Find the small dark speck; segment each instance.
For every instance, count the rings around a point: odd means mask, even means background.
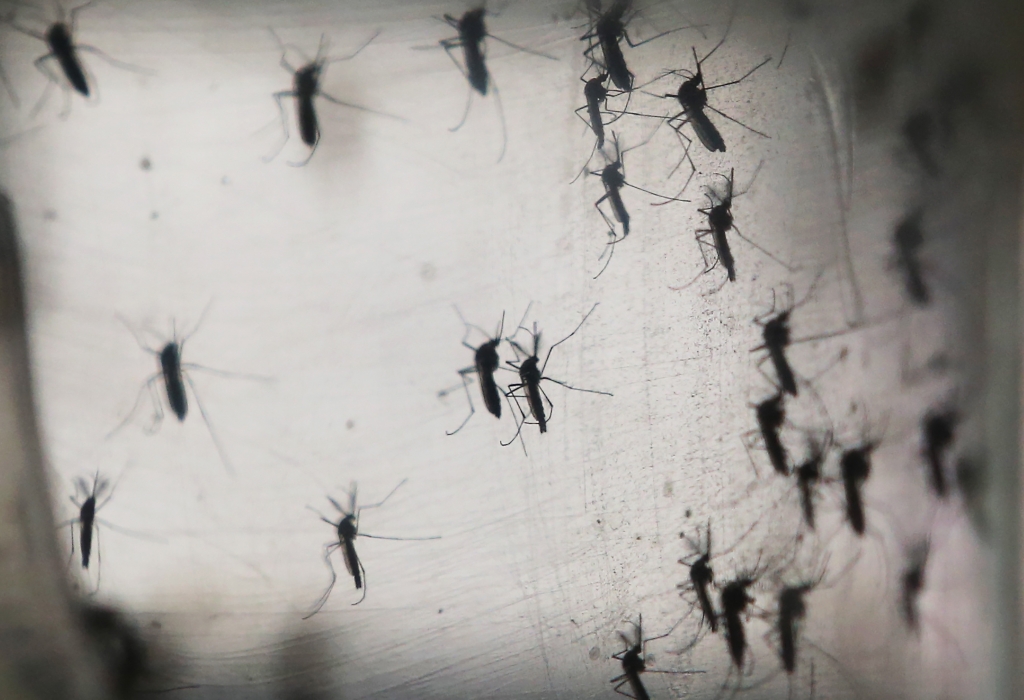
[[[600,657],[601,653],[599,647],[595,646],[589,650],[589,658],[592,660],[596,660]]]
[[[433,281],[437,275],[437,269],[432,263],[426,262],[421,265],[420,272],[420,277],[426,282]]]
[[[637,536],[636,539],[638,541],[639,541],[643,538],[641,536]]]
[[[354,428],[355,424],[353,420],[351,419],[350,419],[346,421],[346,428],[350,430]]]
[[[152,163],[148,157],[143,157],[140,162],[140,168],[145,171],[148,171],[152,169]]]
[[[442,614],[443,612],[443,608],[439,608],[441,609],[438,609],[438,614]]]
[[[53,221],[57,219],[57,214],[56,210],[52,209],[46,209],[43,213],[44,220]]]
[[[153,620],[150,624],[151,627],[155,629],[162,629],[162,624],[157,620]]]
[[[150,216],[151,220],[157,220],[159,217],[159,213],[155,211],[153,211]]]
[[[688,508],[685,512],[685,516],[686,518],[690,518],[692,514],[692,510]]]
[[[599,519],[595,522],[600,525],[603,522]]]
[[[231,182],[230,178],[226,175],[222,177],[221,184],[226,186],[231,184]]]

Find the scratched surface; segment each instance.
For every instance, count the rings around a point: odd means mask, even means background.
[[[452,134],[465,106],[467,83],[435,43],[453,32],[431,16],[464,10],[459,4],[275,2],[176,4],[103,2],[79,14],[78,39],[154,74],[119,70],[93,54],[82,54],[99,92],[89,105],[75,94],[65,120],[60,89],[29,117],[47,82],[31,65],[43,44],[4,29],[2,61],[22,104],[0,101],[10,132],[41,127],[6,144],[0,170],[24,247],[34,381],[57,522],[75,518],[73,479],[99,473],[117,487],[101,513],[97,561],[84,573],[73,559],[68,574],[86,594],[129,611],[152,645],[154,664],[144,687],[189,698],[406,697],[611,697],[621,640],[641,614],[650,645],[649,669],[700,673],[645,675],[651,697],[715,697],[738,688],[744,697],[969,697],[987,677],[987,609],[978,571],[985,557],[958,495],[940,506],[927,489],[917,427],[927,407],[956,399],[969,417],[978,400],[971,354],[960,339],[975,301],[959,226],[977,218],[985,182],[922,190],[920,166],[898,136],[913,88],[866,108],[856,100],[856,47],[901,21],[903,9],[849,12],[844,7],[739,6],[724,45],[703,65],[708,86],[737,78],[769,56],[772,60],[740,84],[710,92],[712,105],[770,139],[715,115],[728,152],[690,151],[698,171],[678,204],[626,189],[633,229],[601,276],[607,229],[592,204],[604,191],[594,175],[571,184],[594,144],[581,120],[584,15],[574,3],[513,2],[488,21],[493,34],[558,58],[555,62],[490,42],[488,60],[502,102],[474,97],[466,126]],[[825,486],[817,531],[796,542],[801,520],[792,484],[775,478],[763,450],[745,448],[755,404],[775,391],[756,366],[761,331],[753,319],[769,310],[794,299],[793,336],[792,362],[805,383],[784,436],[798,458],[805,429],[832,430],[839,445],[879,440],[866,493],[869,533],[857,540],[842,517],[842,484]],[[458,435],[448,437],[468,410],[456,371],[472,363],[457,313],[492,333],[504,311],[507,334],[524,315],[542,329],[542,354],[599,301],[595,314],[549,360],[547,375],[612,397],[546,387],[554,406],[547,435],[528,425],[518,445],[510,405],[499,422],[485,412],[473,383],[477,414]],[[749,660],[738,678],[721,635],[698,635],[699,615],[676,588],[686,580],[687,542],[711,522],[719,583],[750,569],[762,570],[748,624]],[[282,133],[271,94],[291,86],[268,26],[311,55],[325,31],[334,55],[346,55],[381,28],[382,34],[353,60],[328,65],[323,88],[346,101],[407,118],[407,122],[320,102],[322,141],[308,166],[290,109],[291,139],[271,162]],[[637,40],[683,25],[700,24],[626,52],[639,84],[710,50],[729,26],[729,7],[676,1],[649,8],[630,26]],[[342,500],[351,481],[367,503],[381,499],[402,479],[408,480],[383,507],[364,513],[359,527],[368,534],[439,541],[357,540],[369,587],[362,604],[337,554],[338,583],[319,615],[302,620],[330,580],[321,551],[335,533],[309,507],[336,518],[326,496]],[[628,182],[674,196],[689,176],[674,135],[657,120],[634,116],[611,125],[625,149]],[[189,330],[190,413],[181,425],[170,414],[154,432],[149,394],[129,413],[156,364],[118,315],[153,349]],[[707,224],[696,208],[734,167],[736,225],[755,245],[733,238],[738,280],[721,288],[721,269],[696,279],[704,264],[693,231]],[[936,300],[925,312],[909,307],[890,263],[890,231],[917,204],[925,206]],[[809,599],[797,676],[780,673],[772,620],[777,583],[811,577],[825,566],[825,581]],[[900,576],[912,547],[929,533],[932,544],[918,635],[908,631],[899,613]],[[893,71],[902,88],[938,80],[933,36]],[[649,84],[630,101],[629,111],[668,115],[677,78]],[[508,153],[497,162],[504,114]],[[44,25],[31,11],[18,10],[25,24]],[[57,534],[71,555],[68,529]]]

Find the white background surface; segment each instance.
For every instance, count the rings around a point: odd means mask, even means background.
[[[795,25],[782,6],[755,16],[742,4],[726,43],[704,67],[709,84],[738,77],[769,55],[777,59],[740,85],[713,93],[713,105],[772,137],[765,140],[717,118],[729,151],[713,157],[695,145],[698,174],[686,194],[695,202],[651,208],[648,194],[625,192],[634,230],[598,280],[606,231],[592,204],[603,192],[596,176],[569,185],[593,143],[572,111],[582,103],[581,16],[572,5],[514,3],[487,23],[495,35],[558,56],[558,63],[490,44],[489,62],[508,123],[508,155],[496,165],[502,135],[492,98],[475,100],[466,127],[450,134],[465,104],[465,79],[434,44],[453,32],[431,17],[463,6],[381,4],[107,2],[81,12],[78,39],[156,73],[143,77],[83,55],[100,95],[89,105],[75,95],[66,121],[57,90],[33,120],[28,113],[46,83],[31,65],[43,44],[6,30],[2,58],[23,106],[3,102],[4,124],[44,127],[11,143],[3,153],[3,184],[15,204],[27,263],[34,370],[58,519],[72,518],[71,479],[100,472],[118,485],[101,518],[150,539],[100,529],[101,579],[82,577],[84,587],[133,612],[160,652],[153,689],[196,683],[186,697],[610,696],[621,632],[642,613],[647,635],[662,634],[688,613],[675,588],[688,574],[675,560],[690,553],[680,537],[711,521],[717,550],[754,530],[714,565],[719,582],[792,549],[799,516],[793,496],[755,449],[758,481],[741,436],[755,426],[750,406],[773,391],[753,365],[760,331],[753,322],[790,283],[798,300],[822,277],[792,322],[797,338],[849,329],[860,318],[867,328],[792,349],[793,365],[816,386],[791,408],[795,425],[832,426],[845,446],[867,434],[882,439],[867,494],[875,533],[861,544],[845,533],[838,485],[823,499],[821,536],[804,544],[801,566],[776,574],[787,582],[812,573],[814,556],[830,556],[833,572],[860,553],[853,572],[811,596],[805,651],[820,695],[960,696],[984,674],[974,535],[955,503],[936,509],[923,479],[915,429],[925,408],[952,395],[949,377],[906,384],[900,365],[958,351],[941,343],[957,314],[955,282],[926,315],[903,308],[898,279],[886,267],[889,233],[914,199],[914,162],[883,124],[862,141],[851,122],[841,46],[873,25],[861,16]],[[596,301],[601,304],[582,330],[553,354],[547,374],[578,386],[613,392],[611,398],[548,388],[556,409],[547,435],[524,429],[526,448],[498,446],[516,431],[507,407],[501,423],[486,413],[473,384],[478,413],[458,436],[445,437],[466,415],[462,390],[438,397],[472,361],[454,303],[468,320],[491,331],[504,310],[508,332],[530,303],[546,344],[565,336]],[[291,85],[267,25],[312,54],[325,31],[337,56],[385,30],[357,59],[328,67],[323,88],[342,99],[409,118],[402,123],[320,102],[322,144],[306,168],[288,167],[306,153],[296,137],[267,165],[281,134],[271,94]],[[185,349],[185,362],[273,378],[268,382],[190,374],[234,470],[224,466],[193,401],[188,419],[146,435],[150,406],[107,440],[156,366],[114,314],[144,329],[153,348],[195,323],[210,310]],[[380,499],[404,478],[409,482],[360,524],[368,534],[443,538],[426,542],[357,541],[370,587],[361,606],[338,558],[339,582],[321,614],[301,621],[329,579],[320,554],[334,532],[305,507],[326,512],[352,480],[368,502]],[[719,270],[677,293],[703,266],[694,238],[703,186],[733,166],[740,190],[763,161],[755,183],[733,206],[741,230],[795,269],[793,273],[740,241],[734,243],[739,280],[716,293]],[[704,24],[626,53],[641,83],[667,68],[692,68],[690,46],[706,53],[726,30],[728,7],[678,2],[650,9],[634,23],[637,39],[681,24]],[[685,691],[706,698],[735,685],[723,639],[710,635],[684,657],[665,653],[690,644],[699,618],[693,613],[650,649],[657,669],[703,669],[703,676],[645,676],[654,698]],[[929,530],[933,546],[919,638],[906,631],[897,611],[898,578],[907,550]],[[665,129],[625,159],[629,181],[674,195],[686,177],[665,183],[679,148]],[[763,638],[769,622],[753,619],[750,630],[755,663],[743,687],[776,675],[747,696],[809,696],[809,669],[789,685]],[[657,122],[637,119],[614,125],[626,146],[641,142]],[[753,592],[764,609],[773,608],[771,575]],[[639,95],[630,109],[667,112],[667,104]],[[938,226],[931,258],[941,260],[947,230]],[[953,203],[930,219],[956,223]],[[854,282],[866,305],[852,303]]]

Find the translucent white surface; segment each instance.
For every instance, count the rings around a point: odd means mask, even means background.
[[[584,15],[574,5],[517,2],[486,21],[494,35],[558,57],[557,63],[490,42],[488,59],[508,126],[507,155],[494,96],[474,99],[467,124],[455,133],[468,87],[436,42],[454,33],[434,17],[461,5],[297,2],[198,4],[103,2],[79,14],[78,40],[155,74],[117,70],[93,54],[82,54],[100,93],[92,105],[74,95],[64,120],[57,90],[32,120],[27,113],[47,83],[30,65],[44,45],[7,29],[2,57],[23,108],[2,102],[5,124],[42,125],[3,151],[3,185],[14,204],[26,262],[34,378],[58,521],[75,517],[72,478],[100,473],[117,486],[100,517],[134,536],[100,525],[98,567],[69,570],[87,591],[132,613],[155,648],[151,689],[194,685],[182,697],[610,697],[621,639],[642,613],[646,636],[674,633],[650,646],[649,668],[703,673],[644,677],[651,695],[713,697],[738,685],[746,697],[971,696],[989,672],[978,542],[957,496],[940,506],[928,491],[917,430],[925,409],[947,400],[973,410],[971,359],[954,335],[972,301],[958,227],[976,213],[984,183],[928,185],[898,132],[901,120],[942,66],[899,62],[896,96],[865,120],[854,99],[856,47],[901,19],[903,11],[819,12],[800,22],[784,7],[739,7],[725,43],[703,67],[708,85],[735,79],[770,55],[774,59],[740,84],[711,92],[711,104],[769,139],[715,115],[728,152],[691,151],[698,170],[681,203],[663,205],[643,191],[624,190],[634,227],[601,277],[607,231],[593,204],[604,191],[594,175],[570,185],[594,142],[573,111],[582,104]],[[758,403],[775,391],[756,366],[761,329],[752,320],[792,298],[794,338],[829,337],[793,346],[789,358],[806,383],[783,436],[797,459],[806,429],[833,430],[839,446],[879,440],[867,494],[869,533],[861,541],[848,532],[838,480],[824,489],[817,533],[796,542],[800,518],[793,484],[774,476],[763,452],[743,446]],[[500,423],[486,413],[473,383],[477,414],[459,434],[448,437],[468,410],[455,371],[473,363],[459,316],[492,332],[504,311],[507,334],[529,306],[545,347],[569,333],[596,302],[594,316],[550,357],[547,375],[613,398],[546,387],[555,407],[547,435],[525,426],[524,446],[499,446],[516,432],[508,404]],[[762,567],[748,629],[752,655],[739,682],[721,634],[707,635],[687,653],[700,619],[679,592],[690,538],[711,521],[719,583]],[[407,123],[318,101],[323,140],[306,167],[288,166],[308,153],[295,134],[270,164],[282,132],[271,94],[291,86],[268,26],[311,55],[326,32],[334,55],[346,55],[381,28],[382,34],[353,60],[328,66],[323,88],[341,99],[407,118]],[[725,33],[731,10],[716,3],[660,3],[630,26],[635,39],[697,23],[625,54],[640,83],[691,65]],[[204,320],[185,346],[184,361],[270,381],[189,372],[211,424],[204,425],[194,395],[184,424],[169,418],[151,435],[148,398],[125,427],[110,436],[157,365],[136,343],[118,313],[155,349]],[[319,615],[303,620],[329,580],[321,549],[335,534],[308,506],[336,519],[326,496],[342,500],[351,481],[367,503],[381,499],[404,478],[405,486],[359,522],[365,533],[436,541],[356,540],[370,586],[362,603],[336,554],[337,587]],[[734,168],[738,192],[732,212],[741,232],[782,262],[733,237],[739,280],[723,286],[720,268],[680,291],[704,266],[693,232],[706,225],[704,189]],[[688,165],[666,182],[681,149],[659,120],[626,117],[612,126],[625,148],[650,140],[624,157],[628,182],[673,196],[687,179]],[[910,209],[926,205],[929,269],[937,299],[926,311],[911,309],[889,264],[891,231]],[[798,676],[786,679],[769,638],[777,586],[811,576],[827,563],[826,584],[811,595]],[[900,576],[912,546],[931,535],[920,634],[909,632],[899,612]],[[672,102],[637,93],[629,110],[669,115]],[[668,77],[645,90],[672,93],[679,79]],[[948,371],[921,370],[943,358]]]

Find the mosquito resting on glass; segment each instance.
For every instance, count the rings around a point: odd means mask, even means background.
[[[642,614],[635,625],[636,637],[632,640],[623,633],[619,632],[620,637],[626,648],[611,657],[621,662],[623,673],[609,681],[616,684],[613,689],[617,693],[636,700],[651,700],[640,676],[644,673],[654,673],[688,675],[703,673],[705,671],[683,671],[655,670],[647,668],[648,657],[646,653],[646,646],[648,642],[668,637],[679,623],[677,622],[667,633],[649,638],[643,639]],[[632,695],[623,691],[622,686],[629,684]]]
[[[507,145],[507,130],[498,88],[490,74],[486,65],[486,54],[485,39],[489,37],[516,50],[551,60],[557,60],[555,57],[514,44],[488,32],[484,19],[487,12],[484,6],[465,12],[459,19],[445,13],[442,20],[458,31],[458,37],[444,39],[439,42],[451,60],[465,77],[470,85],[463,117],[455,127],[449,128],[452,132],[459,130],[465,123],[468,117],[474,90],[482,96],[486,96],[489,88],[493,89],[502,130],[502,146],[498,161],[502,161]],[[450,51],[454,48],[462,48],[463,64],[460,64]]]
[[[59,18],[42,33],[20,25],[15,20],[13,11],[6,17],[6,23],[22,33],[42,41],[47,45],[49,52],[34,61],[34,66],[50,81],[31,114],[37,113],[44,103],[53,85],[59,85],[66,91],[65,107],[60,114],[65,118],[70,109],[70,98],[68,92],[72,89],[87,98],[91,96],[90,80],[79,56],[80,50],[92,53],[115,67],[145,75],[155,75],[152,71],[114,59],[97,48],[87,44],[75,43],[74,38],[78,13],[93,4],[96,0],[91,0],[67,11],[57,2]],[[61,73],[54,71],[50,64],[55,60]]]
[[[320,128],[313,98],[320,97],[340,106],[403,121],[403,118],[336,98],[321,89],[322,74],[328,64],[346,61],[354,58],[368,46],[381,32],[377,32],[346,57],[326,58],[329,43],[326,34],[322,34],[315,59],[310,60],[296,45],[284,43],[271,27],[270,31],[282,52],[279,65],[293,75],[293,86],[291,90],[282,91],[272,94],[278,107],[284,135],[281,145],[270,156],[264,157],[264,163],[276,158],[289,139],[288,119],[282,100],[288,97],[296,98],[297,122],[302,140],[310,149],[309,155],[302,161],[288,163],[299,168],[309,162],[316,150],[320,139]],[[288,48],[295,50],[306,63],[299,68],[293,67],[287,60]]]
[[[323,607],[330,595],[338,578],[331,561],[331,556],[335,550],[341,549],[347,572],[353,577],[356,590],[362,590],[362,596],[351,605],[357,605],[365,599],[367,587],[366,582],[366,571],[356,552],[354,543],[357,536],[376,539],[402,541],[414,541],[437,540],[441,536],[419,537],[389,537],[365,534],[359,531],[359,520],[362,511],[382,506],[407,480],[403,479],[385,498],[374,504],[357,506],[357,487],[353,481],[348,492],[349,504],[347,509],[331,496],[326,497],[342,517],[336,523],[310,507],[309,509],[318,514],[321,520],[336,529],[337,540],[324,545],[324,561],[331,573],[331,581],[312,609],[303,619],[308,619],[317,613]]]
[[[445,433],[450,436],[456,434],[465,426],[475,413],[475,409],[468,386],[468,375],[475,373],[479,379],[482,398],[488,411],[497,418],[501,418],[501,392],[493,375],[501,365],[497,349],[502,339],[504,311],[495,337],[489,337],[487,342],[475,347],[466,342],[470,333],[474,328],[487,337],[487,333],[477,326],[467,323],[456,306],[457,312],[465,327],[465,333],[462,340],[463,346],[474,351],[474,365],[460,370],[459,374],[469,402],[470,412],[461,424],[455,430]]]
[[[182,362],[182,355],[186,343],[199,328],[209,309],[208,305],[194,328],[179,339],[172,320],[172,337],[159,351],[150,347],[123,316],[116,316],[133,335],[140,348],[158,358],[160,370],[149,377],[140,389],[132,408],[122,422],[108,434],[107,439],[120,430],[131,420],[139,406],[145,392],[149,391],[154,409],[152,424],[146,429],[146,433],[154,433],[159,429],[164,417],[163,403],[156,390],[156,383],[162,380],[167,402],[179,422],[184,422],[188,412],[187,384],[223,463],[228,472],[232,474],[234,470],[225,450],[200,399],[188,371],[197,370],[224,377],[268,381],[267,377],[229,372],[214,369],[193,363]]]
[[[544,375],[552,351],[559,345],[574,336],[598,306],[596,303],[570,334],[549,347],[543,365],[539,360],[540,334],[535,323],[532,332],[523,326],[526,316],[517,328],[516,333],[505,339],[513,348],[518,360],[505,362],[519,373],[520,382],[508,385],[505,395],[508,402],[514,400],[522,419],[517,421],[517,432],[508,442],[501,442],[501,446],[508,446],[521,436],[523,426],[528,422],[526,413],[521,406],[520,399],[526,400],[530,413],[534,419],[530,424],[537,424],[541,433],[547,432],[547,423],[550,418],[550,412],[545,409],[545,402],[552,411],[554,406],[541,386],[541,381],[550,381],[572,390],[608,396],[613,396],[608,392],[578,388]],[[515,336],[521,329],[531,335],[533,340],[532,352],[527,350],[515,340]],[[524,453],[526,448],[523,442]]]

